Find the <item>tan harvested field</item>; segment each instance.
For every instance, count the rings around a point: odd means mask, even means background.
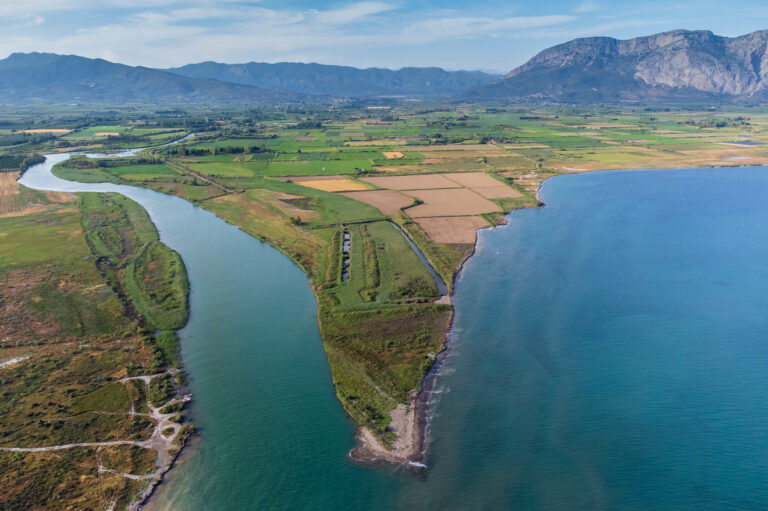
[[[305,176],[283,177],[276,178],[283,181],[291,181],[296,183],[300,183],[306,181],[332,180],[345,179],[349,176],[339,175],[325,175],[323,176]]]
[[[477,216],[462,216],[460,217],[446,217],[424,218],[416,219],[416,222],[432,241],[436,243],[459,244],[474,244],[476,239],[476,233],[478,229],[484,228],[489,226],[488,222],[482,218]]]
[[[378,209],[383,213],[389,215],[394,215],[399,214],[401,209],[410,205],[414,202],[413,198],[391,190],[373,190],[371,191],[358,191],[341,193],[341,195],[366,203]]]
[[[343,132],[339,134],[342,137],[364,137],[366,136],[364,132]]]
[[[97,132],[92,136],[97,137],[117,136],[121,135],[120,134],[119,132]]]
[[[489,158],[487,161],[488,164],[500,170],[513,170],[523,168],[530,168],[536,165],[534,161],[521,155],[509,156],[501,158]]]
[[[0,172],[0,198],[9,196],[17,194],[20,186],[17,181],[17,179],[19,176],[18,172]]]
[[[524,196],[520,192],[484,173],[475,172],[473,173],[456,173],[447,175],[448,178],[458,183],[471,189],[486,198],[492,199],[505,198],[515,198]]]
[[[388,159],[396,159],[405,158],[405,156],[403,152],[397,151],[382,151],[383,156]]]
[[[362,178],[361,180],[375,185],[380,188],[395,190],[413,190],[426,189],[457,188],[461,186],[440,174],[427,174],[425,175],[418,175],[396,176]]]
[[[486,198],[491,199],[514,198],[523,197],[523,194],[508,186],[500,183],[499,185],[490,187],[473,187],[472,190]]]
[[[307,180],[301,181],[296,184],[320,190],[330,192],[356,191],[359,190],[369,190],[370,188],[363,183],[347,178],[342,178],[340,179],[329,179]]]
[[[59,134],[65,134],[73,132],[69,129],[28,129],[24,130],[21,130],[17,133],[38,134],[42,133]]]
[[[490,187],[504,184],[489,175],[485,173],[477,172],[471,172],[469,173],[455,173],[445,176],[449,179],[458,183],[463,186],[471,188],[478,187]]]
[[[317,139],[317,137],[313,136],[299,136],[294,138],[295,141],[310,141],[308,142],[316,141]]]
[[[501,208],[492,202],[469,189],[463,188],[455,189],[440,189],[418,190],[409,191],[408,194],[420,199],[423,203],[407,210],[408,215],[414,218],[427,217],[461,216],[474,215],[501,211]]]
[[[72,202],[75,200],[73,196],[66,192],[44,192],[46,198],[49,202],[46,204],[40,204],[32,203],[22,195],[22,186],[17,182],[18,172],[2,172],[0,175],[0,218],[21,216],[33,213],[46,211],[60,204]]]

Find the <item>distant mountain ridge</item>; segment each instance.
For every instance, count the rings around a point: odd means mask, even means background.
[[[353,98],[405,97],[487,102],[642,103],[665,102],[768,103],[768,30],[733,38],[721,37],[707,31],[676,30],[659,34],[627,40],[599,37],[578,39],[544,50],[521,66],[502,77],[477,71],[446,71],[440,68],[366,69],[316,64],[278,63],[225,64],[206,62],[165,70],[135,67],[76,56],[45,53],[16,53],[0,61],[0,103],[51,102],[113,102],[233,104],[284,103],[291,102],[326,103]]]
[[[287,91],[267,90],[208,79],[189,78],[164,71],[112,63],[101,59],[92,59],[71,55],[62,55],[47,53],[15,53],[0,61],[0,103],[37,101],[58,102],[82,101],[89,102],[202,102],[246,103],[320,101],[325,99]]]
[[[361,69],[347,66],[326,65],[310,63],[267,63],[225,64],[209,61],[166,70],[183,76],[195,78],[210,78],[237,84],[254,86],[266,89],[282,89],[307,94],[348,97],[403,96],[450,96],[458,94],[469,88],[479,86],[496,80],[500,76],[478,71],[446,71],[438,67],[418,68],[411,67],[394,70],[378,68]]]
[[[540,101],[547,100],[579,103],[624,101],[672,101],[701,100],[747,102],[761,102],[768,99],[768,31],[760,31],[734,38],[722,37],[707,31],[676,30],[659,34],[627,40],[599,37],[578,39],[544,50],[526,63],[493,83],[473,88],[462,96],[467,99],[486,100]]]

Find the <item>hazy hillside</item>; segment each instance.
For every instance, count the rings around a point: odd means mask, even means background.
[[[438,68],[404,68],[396,71],[376,68],[360,69],[352,67],[297,63],[266,63],[224,64],[213,62],[204,62],[171,69],[167,71],[194,78],[210,78],[228,82],[270,89],[283,89],[302,93],[343,97],[399,96],[448,96],[457,94],[469,88],[492,82],[500,76],[476,71],[448,71]]]
[[[190,78],[160,70],[116,64],[100,59],[90,59],[77,56],[42,53],[16,53],[0,61],[0,102],[5,103],[35,101],[58,102],[80,101],[87,102],[181,102],[240,103],[297,101],[308,100],[307,96],[292,92],[267,90],[208,79]],[[310,98],[315,102],[322,98]]]
[[[625,41],[601,37],[579,39],[544,50],[525,64],[493,83],[471,89],[464,97],[479,100],[552,100],[578,103],[604,101],[639,101],[670,100],[762,101],[768,98],[768,55],[768,31],[762,31],[735,38],[719,37],[710,32],[679,30]]]

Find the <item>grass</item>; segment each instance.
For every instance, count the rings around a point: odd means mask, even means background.
[[[158,241],[152,241],[142,247],[136,255],[127,262],[124,275],[126,291],[137,309],[156,327],[163,330],[175,330],[180,328],[186,323],[188,315],[188,304],[187,299],[189,287],[183,262],[178,254]]]
[[[82,168],[58,164],[53,171],[54,175],[63,179],[90,183],[105,182],[120,184],[130,184],[135,181],[160,180],[166,178],[180,176],[173,168],[163,164],[150,164],[128,165],[112,167],[104,167]]]
[[[122,287],[135,308],[154,326],[163,330],[175,330],[185,325],[188,314],[188,284],[185,267],[179,255],[160,242],[155,228],[146,212],[138,204],[120,195],[87,193],[82,195],[80,207],[83,212],[83,224],[89,244],[97,255],[118,263],[114,269],[105,261],[105,268],[117,273],[112,285]],[[175,361],[175,355],[168,358]]]
[[[132,445],[117,445],[102,448],[99,455],[100,461],[105,468],[119,472],[138,475],[142,475],[154,472],[156,469],[155,461],[156,457],[156,451]]]
[[[96,390],[85,395],[79,397],[73,402],[72,411],[75,413],[82,413],[90,411],[123,412],[129,410],[131,403],[129,389],[123,383],[111,383],[100,387]]]
[[[450,315],[450,307],[432,304],[415,305],[342,312],[324,309],[320,313],[321,330],[328,355],[337,395],[347,411],[358,424],[369,426],[373,431],[383,434],[390,421],[388,411],[394,409],[398,404],[409,400],[412,392],[418,388],[425,374],[433,363],[434,355],[442,349]]]
[[[172,367],[176,367],[180,364],[178,360],[179,354],[179,342],[178,335],[173,331],[163,331],[157,335],[155,339],[157,348],[158,348],[167,364]]]
[[[51,453],[12,453],[0,452],[0,486],[3,490],[0,494],[0,504],[5,511],[26,511],[30,509],[44,509],[52,511],[64,511],[85,505],[107,501],[115,501],[117,508],[124,508],[138,491],[142,488],[143,483],[124,478],[117,475],[98,473],[95,458],[95,450],[87,448],[75,448]]]
[[[370,223],[350,225],[347,229],[351,236],[351,260],[350,279],[344,282],[329,278],[325,280],[339,282],[319,292],[320,300],[327,300],[340,310],[360,307],[362,303],[391,304],[406,302],[416,299],[429,299],[438,297],[437,287],[428,271],[401,233],[387,221],[379,221]],[[337,265],[333,270],[340,271]]]

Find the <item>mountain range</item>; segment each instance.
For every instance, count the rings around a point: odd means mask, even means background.
[[[113,102],[184,103],[188,102],[233,103],[294,102],[306,101],[311,98],[303,94],[288,91],[268,90],[204,78],[192,79],[161,70],[117,64],[100,59],[92,59],[76,56],[45,53],[15,53],[0,61],[0,103],[55,102]],[[312,101],[322,101],[328,98],[314,97]]]
[[[600,37],[578,39],[544,50],[527,62],[493,83],[475,88],[462,95],[466,99],[489,100],[538,101],[548,100],[571,103],[681,101],[759,102],[768,99],[768,31],[761,31],[734,38],[720,37],[708,31],[676,30],[655,35],[626,40]]]
[[[210,78],[232,83],[270,89],[280,89],[315,95],[326,95],[338,97],[362,97],[407,96],[424,97],[451,96],[461,93],[469,88],[486,84],[496,80],[499,76],[477,71],[446,71],[438,67],[420,68],[411,67],[394,70],[375,68],[361,69],[345,66],[297,63],[268,63],[224,64],[213,62],[204,62],[167,70],[173,73],[192,78]]]
[[[599,37],[577,39],[542,51],[523,65],[503,76],[474,71],[446,71],[440,68],[366,69],[315,64],[287,63],[268,64],[264,63],[228,64],[206,62],[165,70],[130,66],[76,56],[45,53],[16,53],[0,61],[0,103],[15,104],[30,102],[112,102],[241,104],[302,102],[325,103],[352,98],[402,97],[459,101],[592,103],[715,102],[758,103],[768,101],[768,30],[734,38],[722,37],[707,31],[675,31],[627,40]]]

